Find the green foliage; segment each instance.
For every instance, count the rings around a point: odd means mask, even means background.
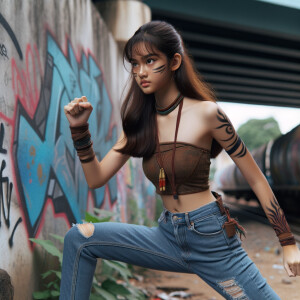
[[[45,290],[42,292],[34,292],[33,294],[33,298],[36,299],[48,299],[50,298],[51,300],[51,294],[50,290]]]
[[[129,197],[127,201],[127,206],[128,210],[127,212],[128,218],[128,222],[132,224],[139,224],[139,211],[136,199]]]
[[[42,279],[44,279],[44,280],[51,275],[56,279],[52,279],[49,283],[43,285],[47,288],[44,291],[40,292],[34,292],[33,294],[33,298],[36,299],[54,299],[58,298],[60,293],[59,289],[61,277],[61,272],[62,256],[63,258],[61,251],[58,250],[51,240],[43,240],[31,238],[29,240],[36,243],[37,244],[41,245],[46,251],[47,252],[52,255],[58,257],[60,265],[60,266],[59,270],[50,270],[46,272],[41,274]],[[59,236],[60,235],[51,234],[51,236],[58,240],[62,245],[63,243],[63,237]]]
[[[31,238],[29,240],[36,243],[37,244],[41,245],[47,252],[54,256],[58,257],[60,264],[62,263],[62,254],[56,247],[53,243],[52,241],[48,240],[43,240]]]
[[[56,239],[62,244],[64,243],[64,238],[58,235],[50,233],[50,235]]]
[[[122,262],[102,259],[101,272],[94,275],[92,286],[92,292],[90,298],[92,300],[115,300],[120,299],[131,300],[135,299],[138,300],[142,300],[146,299],[144,293],[139,289],[130,284],[129,279],[134,276],[130,270],[133,266]],[[33,299],[58,299],[60,294],[60,284],[61,278],[62,258],[63,256],[60,250],[56,248],[52,241],[30,238],[31,241],[43,247],[45,251],[54,256],[58,257],[59,263],[59,270],[50,270],[40,275],[44,281],[47,277],[49,282],[43,284],[45,288],[43,291],[38,291],[33,293]],[[85,221],[90,222],[108,222],[114,214],[108,211],[98,209],[94,209],[95,214],[85,213]],[[64,238],[58,235],[52,234],[50,235],[62,244],[64,243]],[[100,218],[97,214],[101,214],[99,213],[106,215]],[[122,279],[122,283],[117,282],[118,278]]]
[[[278,124],[276,120],[272,117],[264,119],[252,119],[247,121],[247,122],[240,126],[237,132],[240,137],[244,142],[250,151],[255,149],[266,143],[271,140],[276,138],[281,135],[280,129]]]
[[[143,225],[150,227],[158,225],[157,224],[157,222],[152,220],[149,218],[148,218],[146,209],[144,208],[143,208],[139,211],[141,212],[141,217],[143,222],[142,226]]]
[[[156,216],[159,212],[158,213],[159,207],[162,211],[162,203],[161,199],[156,198],[156,203],[155,201],[156,207],[155,216],[155,220],[151,220],[147,215],[147,211],[145,207],[143,208],[139,208],[136,199],[132,197],[129,197],[127,203],[128,203],[127,210],[128,219],[128,223],[135,224],[141,224],[149,227],[156,226],[157,226],[157,224],[156,220],[157,220],[159,216],[157,218]]]

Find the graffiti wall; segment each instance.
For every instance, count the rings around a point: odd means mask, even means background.
[[[127,202],[129,197],[135,199],[139,208],[145,209],[149,218],[153,218],[155,197],[154,187],[145,177],[142,171],[140,159],[130,159],[118,173],[103,187],[93,190],[88,188],[81,166],[73,146],[68,123],[62,108],[73,98],[85,95],[92,104],[94,108],[89,121],[95,152],[100,161],[115,143],[121,131],[120,108],[122,97],[128,74],[123,67],[121,52],[107,28],[100,15],[89,1],[80,0],[30,1],[0,1],[0,182],[0,267],[6,270],[11,275],[15,289],[15,299],[31,299],[31,293],[38,285],[39,272],[45,261],[34,245],[28,241],[30,237],[49,239],[51,233],[64,235],[72,223],[81,222],[86,211],[90,211],[95,207],[110,210],[116,212],[116,219],[123,222],[128,222],[128,213]]]

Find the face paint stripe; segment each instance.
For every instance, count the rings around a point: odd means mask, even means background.
[[[162,73],[165,69],[165,65],[161,65],[163,66],[160,66],[156,68],[153,69],[153,73],[156,73],[161,72]]]
[[[152,69],[155,71],[156,71],[164,67],[165,67],[165,65],[161,65],[163,66],[160,66],[156,68]]]
[[[162,72],[166,69],[165,68],[163,69],[162,70],[157,72],[152,72],[155,73],[164,73]]]

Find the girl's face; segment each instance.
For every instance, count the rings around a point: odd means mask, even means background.
[[[162,88],[166,87],[170,81],[172,77],[172,72],[170,69],[168,60],[165,54],[156,49],[153,53],[149,52],[143,43],[139,43],[133,47],[132,55],[132,59],[130,61],[132,68],[132,72],[135,79],[137,83],[144,93],[149,94],[154,93]]]

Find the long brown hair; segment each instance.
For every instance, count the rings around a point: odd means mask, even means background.
[[[181,36],[172,25],[164,21],[150,21],[139,28],[135,33],[127,42],[123,51],[123,63],[126,61],[130,62],[132,57],[132,51],[134,46],[141,42],[146,47],[149,52],[155,53],[155,48],[165,54],[169,62],[173,57],[176,52],[182,55],[182,61],[180,67],[174,72],[174,79],[177,87],[183,96],[197,99],[201,101],[211,101],[216,102],[216,98],[212,88],[208,84],[203,81],[202,77],[198,72],[194,66],[193,59],[188,53]],[[123,129],[127,141],[123,148],[117,150],[118,152],[136,157],[149,157],[154,153],[155,149],[156,122],[155,115],[156,111],[154,94],[144,94],[134,78],[131,71],[130,82],[130,86],[121,108],[121,117]],[[213,138],[211,152],[211,158],[215,158],[220,152],[224,148]]]

